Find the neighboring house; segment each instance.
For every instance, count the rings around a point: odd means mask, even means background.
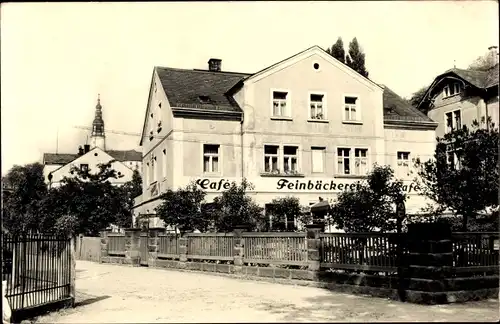
[[[425,108],[428,112],[428,116],[439,124],[436,130],[436,135],[440,137],[454,129],[462,127],[463,125],[470,126],[474,120],[480,121],[484,118],[490,117],[498,128],[499,122],[499,76],[498,53],[496,45],[489,48],[490,61],[493,61],[493,67],[486,71],[482,71],[468,70],[453,68],[436,77],[433,82],[427,90],[423,98],[419,104],[419,110]]]
[[[434,152],[436,123],[410,105],[387,87],[374,83],[331,56],[316,45],[254,74],[221,71],[221,59],[210,59],[208,70],[191,70],[161,67],[154,67],[141,139],[143,154],[143,195],[135,199],[134,215],[154,215],[154,208],[161,203],[160,194],[168,189],[176,189],[194,181],[207,192],[206,201],[210,202],[233,182],[246,177],[255,187],[250,193],[257,203],[264,207],[277,197],[296,196],[304,206],[316,203],[319,196],[333,201],[340,191],[355,189],[355,182],[364,178],[374,163],[391,165],[405,182],[410,198],[407,205],[409,211],[416,211],[426,203],[412,183],[411,162],[415,157],[430,158]]]
[[[117,185],[121,185],[128,181],[132,180],[133,169],[129,167],[123,162],[119,160],[109,152],[104,151],[98,147],[89,150],[88,144],[80,153],[82,155],[76,155],[74,159],[62,165],[58,168],[52,171],[47,175],[47,179],[50,186],[54,187],[60,185],[63,178],[73,176],[73,172],[71,170],[73,166],[82,170],[86,169],[93,173],[97,172],[99,169],[97,165],[112,162],[111,166],[117,173],[118,178],[116,179],[111,178],[110,183]],[[119,156],[123,156],[121,151]],[[134,157],[127,157],[130,159]]]
[[[124,177],[119,179],[117,183],[126,182],[132,178],[127,176],[135,170],[142,174],[142,153],[134,150],[106,150],[106,146],[104,126],[104,122],[102,118],[102,107],[100,103],[100,97],[98,97],[96,108],[95,117],[92,126],[92,132],[90,138],[92,145],[84,145],[84,148],[79,148],[79,152],[74,154],[69,153],[44,153],[42,163],[44,166],[44,178],[47,183],[51,182],[55,184],[64,176],[69,176],[69,165],[77,163],[78,166],[87,164],[92,170],[96,170],[99,163],[106,163],[113,159],[120,163],[116,165],[122,173],[122,166],[126,166],[130,172],[124,170]],[[96,150],[97,155],[91,158],[87,153],[97,147],[106,154],[100,154]],[[49,175],[52,175],[50,182]]]

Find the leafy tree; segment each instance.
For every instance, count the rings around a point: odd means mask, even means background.
[[[265,219],[263,213],[263,208],[259,207],[247,194],[247,190],[253,189],[253,185],[244,178],[240,185],[235,182],[232,183],[229,189],[223,192],[222,195],[215,198],[213,204],[213,211],[212,218],[217,231],[228,232],[233,230],[236,225],[247,225],[254,229],[263,227],[265,223]]]
[[[41,206],[41,213],[45,216],[39,226],[45,232],[54,231],[63,234],[82,234],[92,236],[98,235],[99,231],[107,227],[111,224],[117,224],[127,218],[131,219],[132,215],[123,190],[119,187],[111,184],[110,179],[116,179],[120,177],[112,167],[113,160],[108,163],[98,165],[98,171],[94,173],[90,170],[81,170],[73,166],[70,172],[75,176],[62,178],[61,186],[50,189]]]
[[[134,203],[134,199],[138,196],[142,194],[142,179],[140,173],[136,170],[133,171],[132,179],[124,184],[121,188],[129,209],[132,210]],[[132,221],[130,217],[125,218],[117,221],[117,225],[124,227],[132,227]],[[127,215],[122,215],[125,216]]]
[[[395,222],[391,221],[396,218],[395,211],[395,204],[399,201],[406,201],[406,195],[403,190],[403,182],[394,178],[394,171],[388,166],[379,166],[375,165],[374,169],[367,175],[367,179],[358,183],[358,189],[354,191],[344,191],[338,197],[337,201],[332,207],[330,220],[337,228],[345,230],[347,232],[370,232],[378,229],[383,232],[395,229]]]
[[[369,73],[366,69],[365,64],[365,55],[357,40],[356,36],[350,43],[349,46],[348,54],[346,57],[346,64],[360,74],[367,78],[368,78]]]
[[[437,202],[440,207],[449,209],[462,217],[462,230],[467,231],[469,220],[473,219],[477,213],[488,208],[498,208],[499,181],[498,160],[498,140],[499,136],[498,129],[490,120],[480,123],[474,121],[471,128],[465,126],[461,129],[450,132],[439,138],[434,155],[434,159],[424,162],[417,159],[416,164],[419,177],[415,180],[420,182],[426,196]],[[485,124],[489,126],[484,128]]]
[[[39,163],[35,163],[22,166],[15,165],[2,180],[2,186],[9,189],[4,191],[2,209],[3,226],[12,234],[20,234],[38,230],[38,225],[42,216],[39,212],[39,207],[42,200],[47,195],[47,187],[44,181],[43,170],[43,165]]]
[[[493,53],[487,53],[484,55],[480,56],[469,65],[468,69],[472,70],[481,71],[487,71],[494,67],[496,63],[496,58],[491,54]]]
[[[346,58],[343,42],[341,37],[339,37],[336,42],[332,47],[327,49],[326,52],[341,62],[345,64]]]
[[[418,106],[426,92],[428,88],[427,86],[424,86],[412,94],[411,98],[408,101],[413,107],[421,109],[421,111],[425,114],[427,114],[428,110],[428,107],[418,107]]]
[[[293,222],[290,222],[290,220],[297,219],[297,220],[301,219],[302,213],[302,208],[299,199],[295,197],[285,197],[283,198],[279,198],[273,199],[271,203],[272,205],[272,230],[287,231],[294,231],[297,229]]]
[[[194,183],[190,183],[184,188],[180,188],[177,190],[169,190],[163,194],[161,198],[163,201],[155,210],[158,217],[164,221],[167,226],[178,228],[182,235],[187,231],[192,231],[196,229],[201,231],[205,231],[211,221],[205,217],[202,217],[202,206],[206,193],[202,190]]]

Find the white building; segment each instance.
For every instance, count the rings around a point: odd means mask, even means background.
[[[118,185],[126,182],[132,179],[133,170],[136,170],[142,173],[142,153],[134,150],[106,150],[106,140],[104,126],[104,122],[102,116],[102,107],[100,103],[100,98],[98,96],[94,120],[92,126],[92,131],[90,139],[90,145],[85,144],[83,147],[78,148],[78,153],[44,153],[42,163],[44,166],[44,177],[46,182],[53,186],[57,186],[64,177],[71,177],[71,167],[75,166],[82,169],[88,168],[92,171],[98,171],[97,165],[114,161],[112,165],[119,175],[119,179],[111,179],[110,181]]]
[[[231,182],[246,178],[256,186],[250,193],[258,204],[264,207],[277,197],[296,196],[305,207],[318,201],[318,196],[332,201],[343,190],[355,190],[355,182],[363,179],[374,163],[393,166],[397,176],[405,182],[408,195],[407,210],[416,213],[427,203],[413,183],[412,160],[416,158],[429,159],[434,153],[436,123],[413,107],[387,87],[366,78],[334,58],[316,45],[255,73],[223,72],[220,59],[210,59],[208,70],[155,67],[153,71],[141,140],[143,152],[143,195],[136,199],[134,215],[153,214],[161,193],[169,189],[176,189],[194,181],[208,194],[205,199],[209,202],[227,188]]]

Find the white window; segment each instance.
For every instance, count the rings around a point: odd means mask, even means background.
[[[344,120],[347,121],[356,121],[360,120],[359,116],[360,114],[359,109],[358,98],[353,96],[345,96],[344,99]]]
[[[354,174],[360,175],[364,175],[367,173],[368,159],[367,153],[368,149],[362,149],[356,148],[355,151],[355,163]]]
[[[265,172],[279,172],[278,162],[279,156],[279,146],[275,145],[265,145],[264,148],[264,168]]]
[[[283,153],[283,165],[284,171],[285,173],[289,173],[298,172],[298,147],[294,146],[284,146]]]
[[[322,94],[310,94],[310,99],[309,97],[310,103],[310,110],[309,115],[310,119],[317,119],[322,120],[326,119],[324,107],[324,95]]]
[[[312,157],[312,172],[315,173],[323,173],[324,171],[325,156],[326,148],[322,147],[311,147]]]
[[[454,110],[456,111],[448,112],[445,114],[446,126],[446,133],[448,133],[454,130],[458,130],[462,127],[461,118],[461,111],[459,110]]]
[[[273,112],[272,110],[273,117],[289,117],[290,115],[290,108],[288,102],[288,92],[282,91],[274,91],[272,92],[273,96]]]
[[[461,93],[461,92],[463,88],[461,83],[460,82],[456,82],[445,86],[443,89],[443,96],[444,98],[456,95],[457,94]]]
[[[163,150],[162,167],[162,174],[165,179],[167,176],[167,158],[166,149]]]
[[[397,173],[398,175],[403,177],[409,175],[410,163],[409,158],[410,160],[410,152],[398,151],[397,154]]]
[[[338,173],[341,174],[347,174],[345,175],[351,174],[350,165],[350,149],[348,148],[339,148],[337,149],[338,161]]]
[[[212,144],[204,144],[203,149],[203,169],[205,173],[215,173],[219,172],[219,153],[220,145]]]

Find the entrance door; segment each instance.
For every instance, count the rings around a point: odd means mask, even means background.
[[[139,246],[140,254],[140,264],[143,266],[148,266],[149,251],[148,248],[148,234],[146,233],[141,233],[140,238]]]

